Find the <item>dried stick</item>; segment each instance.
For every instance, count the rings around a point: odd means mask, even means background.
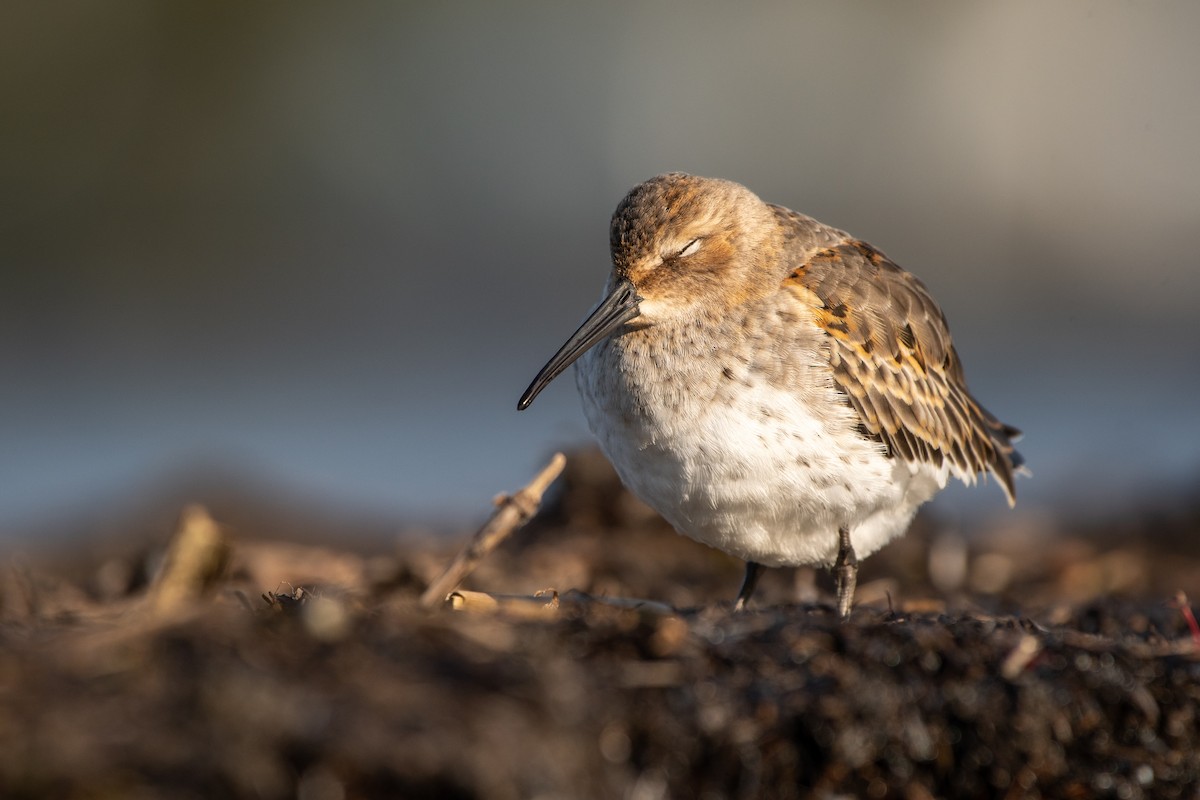
[[[149,593],[150,607],[155,615],[164,616],[186,608],[211,590],[223,574],[229,562],[230,547],[220,529],[202,506],[193,505],[184,509],[177,531],[169,547],[163,567]]]
[[[517,528],[529,521],[537,511],[545,491],[563,470],[566,460],[562,453],[556,453],[546,467],[524,488],[513,495],[503,496],[497,499],[497,510],[439,577],[432,582],[422,595],[419,602],[422,608],[431,609],[445,602],[446,598],[477,565],[480,561]]]
[[[1183,591],[1178,591],[1172,604],[1176,608],[1180,611],[1189,627],[1194,647],[1200,648],[1200,625],[1191,609],[1187,596]]]
[[[459,589],[449,593],[445,604],[454,611],[484,613],[493,613],[504,612],[510,615],[520,617],[543,617],[558,612],[559,605],[557,593],[528,596],[500,595],[468,591]]]
[[[533,595],[512,595],[460,590],[450,591],[445,601],[447,606],[456,611],[487,613],[508,612],[520,615],[543,615],[559,611],[562,606],[595,606],[600,605],[615,608],[650,612],[666,616],[675,615],[677,611],[665,603],[644,599],[617,597],[595,597],[573,589],[561,594],[551,588]]]

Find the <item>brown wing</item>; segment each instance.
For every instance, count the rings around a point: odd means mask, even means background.
[[[849,240],[814,253],[784,281],[813,308],[815,322],[831,337],[831,360],[836,384],[860,416],[864,434],[885,444],[894,457],[941,466],[947,460],[956,475],[972,481],[975,475],[988,469],[998,477],[1011,505],[1015,499],[1013,475],[1023,462],[1011,443],[1020,432],[1000,422],[975,401],[970,394],[942,312],[921,282],[865,242]]]

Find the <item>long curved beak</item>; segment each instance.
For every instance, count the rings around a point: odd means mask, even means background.
[[[609,335],[626,322],[638,316],[640,299],[631,281],[622,278],[610,293],[541,370],[520,398],[517,408],[522,411],[527,408],[541,391],[586,351]]]

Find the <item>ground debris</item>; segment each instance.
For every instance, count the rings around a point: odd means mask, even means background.
[[[741,568],[735,561],[675,535],[628,500],[605,495],[567,468],[580,494],[564,496],[518,537],[495,550],[457,591],[465,611],[420,609],[418,597],[455,551],[455,543],[410,544],[372,558],[319,547],[225,536],[229,567],[195,582],[184,613],[152,614],[154,582],[94,578],[140,574],[109,553],[78,581],[55,576],[54,562],[9,564],[0,573],[0,797],[462,797],[887,797],[1193,798],[1200,781],[1200,662],[1187,595],[1199,597],[1197,557],[1174,543],[1161,554],[1139,539],[1137,571],[1115,570],[1113,554],[1132,544],[1063,535],[1038,541],[1038,560],[1015,555],[1028,539],[954,540],[930,521],[865,564],[866,581],[888,581],[845,622],[836,619],[826,576],[802,570],[768,572],[749,612],[729,613]],[[602,514],[593,504],[601,496],[615,507]]]

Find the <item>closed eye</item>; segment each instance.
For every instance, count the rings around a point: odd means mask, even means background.
[[[685,257],[689,256],[698,250],[703,237],[699,237],[693,239],[689,242],[677,253],[677,257]]]

